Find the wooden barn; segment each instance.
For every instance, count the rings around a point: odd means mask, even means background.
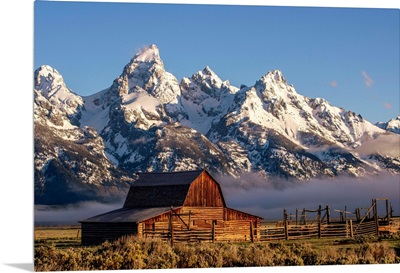
[[[205,170],[175,172],[163,173],[139,173],[139,178],[132,185],[122,208],[99,215],[80,221],[82,230],[82,245],[98,244],[107,240],[111,241],[123,236],[137,234],[142,237],[147,231],[170,230],[191,230],[208,229],[222,227],[229,228],[236,235],[241,228],[259,228],[261,217],[256,216],[227,207],[219,183]]]

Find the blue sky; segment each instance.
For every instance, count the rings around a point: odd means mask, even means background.
[[[399,9],[287,7],[256,6],[167,4],[55,2],[35,1],[34,20],[34,68],[47,64],[57,69],[63,76],[69,88],[79,95],[90,95],[110,86],[114,80],[138,50],[145,45],[154,44],[158,46],[167,71],[175,75],[179,81],[184,77],[188,77],[208,65],[223,79],[238,87],[242,84],[253,85],[261,76],[274,69],[280,69],[288,82],[294,85],[298,93],[312,98],[323,97],[336,106],[354,111],[374,123],[396,117],[399,113]]]

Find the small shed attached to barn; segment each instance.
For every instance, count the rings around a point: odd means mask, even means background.
[[[111,241],[123,236],[136,234],[143,235],[146,230],[159,230],[171,228],[175,230],[186,230],[227,226],[234,229],[236,225],[250,225],[255,228],[260,227],[261,217],[256,216],[227,207],[222,192],[220,184],[205,170],[158,173],[138,173],[139,177],[130,188],[124,204],[122,208],[99,215],[80,221],[82,230],[82,245],[98,244],[107,240]]]

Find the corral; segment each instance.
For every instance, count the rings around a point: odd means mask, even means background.
[[[340,218],[331,218],[329,206],[312,210],[306,210],[296,211],[296,219],[284,209],[283,216],[283,220],[279,220],[261,221],[259,227],[253,227],[250,222],[243,221],[241,226],[236,226],[232,228],[225,226],[221,227],[215,226],[211,228],[204,228],[201,230],[176,230],[172,229],[164,230],[146,230],[144,234],[147,237],[158,237],[169,240],[173,243],[177,242],[196,241],[223,242],[257,242],[283,240],[292,240],[318,238],[326,239],[341,238],[354,238],[372,235],[381,235],[398,233],[400,230],[400,217],[393,217],[392,210],[388,211],[388,199],[384,198],[380,199],[373,199],[370,207],[365,209],[366,211],[364,215],[360,214],[360,209],[356,209],[354,213],[344,210],[333,210],[340,213]],[[378,213],[377,204],[378,200],[386,201],[387,212],[383,217],[379,217]],[[315,213],[317,217],[310,217],[313,213]],[[236,233],[236,237],[231,235]]]

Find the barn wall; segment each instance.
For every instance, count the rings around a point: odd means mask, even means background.
[[[225,218],[226,221],[230,221],[243,220],[252,221],[254,227],[260,227],[261,224],[260,223],[261,218],[243,212],[228,208],[224,208],[224,212]]]
[[[222,207],[183,207],[182,209],[182,213],[187,214],[190,212],[191,216],[191,220],[223,220],[224,218],[224,208]],[[188,215],[184,217],[188,218]]]
[[[144,229],[168,229],[169,225],[170,213],[170,211],[169,211],[162,214],[151,218],[141,222],[140,223]],[[181,213],[181,209],[173,209],[174,213],[179,214]],[[176,222],[176,217],[173,217],[173,221]]]
[[[175,209],[172,218],[172,223],[175,229],[187,229],[189,225],[191,229],[192,228],[212,228],[212,222],[215,221],[215,224],[222,224],[224,219],[224,207],[183,207],[179,209]],[[142,222],[141,223],[145,229],[168,229],[169,227],[170,211]],[[190,225],[189,222],[189,211],[190,213]],[[179,213],[179,217],[175,215]]]
[[[93,245],[100,244],[106,241],[113,241],[123,236],[132,235],[137,234],[137,223],[81,223],[82,236],[82,245]]]
[[[219,186],[214,179],[205,172],[203,172],[200,176],[196,178],[194,182],[191,185],[188,191],[184,204],[184,206],[203,207],[223,207],[224,203],[222,194],[221,190]]]

